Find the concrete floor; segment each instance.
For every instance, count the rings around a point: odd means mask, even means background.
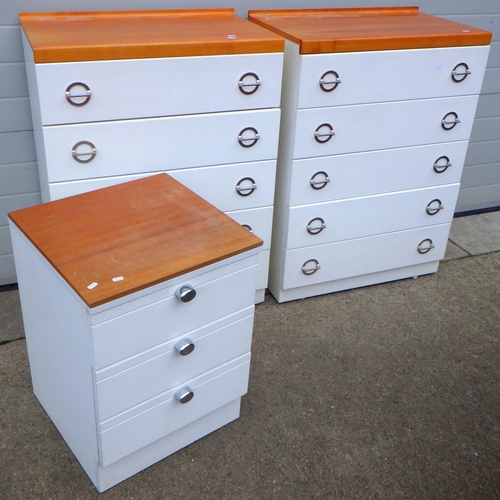
[[[0,498],[9,499],[247,499],[489,499],[500,498],[500,220],[500,212],[454,218],[446,257],[437,274],[278,305],[270,295],[256,308],[250,386],[237,421],[191,445],[106,492],[99,495],[32,394],[17,290],[4,286],[0,294]]]

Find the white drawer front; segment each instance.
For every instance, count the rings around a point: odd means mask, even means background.
[[[489,45],[488,46],[464,47],[364,52],[309,55],[301,56],[301,70],[298,108],[322,107],[351,104],[479,94],[488,57]],[[323,87],[328,91],[321,90],[320,81],[324,74]],[[458,82],[452,80],[452,71],[457,67],[454,77]],[[457,73],[462,73],[471,71],[465,78]],[[340,80],[339,84],[326,84]]]
[[[79,62],[35,65],[38,82],[42,117],[42,123],[46,125],[174,115],[275,107],[279,107],[283,53],[172,58]],[[90,89],[91,97],[87,104],[80,106],[71,105],[66,98],[66,88],[76,82],[83,83]],[[241,77],[249,73],[257,75],[261,85],[257,87],[242,87],[247,94],[240,91],[239,82]],[[81,86],[75,86],[68,92],[78,95],[88,92]],[[250,85],[256,81],[255,76],[249,75],[242,80],[243,85]],[[84,99],[73,99],[80,103]]]
[[[289,212],[289,219],[287,248],[291,249],[374,235],[451,222],[454,212],[460,183],[444,186],[356,198],[313,205],[307,205],[291,208]]]
[[[290,202],[291,206],[364,196],[387,192],[400,191],[460,182],[461,175],[468,145],[468,141],[461,141],[397,149],[392,149],[298,160],[294,160],[290,192]],[[324,182],[328,178],[329,182]]]
[[[139,362],[134,366],[115,374],[114,369],[108,377],[106,373],[98,373],[97,393],[99,420],[103,421],[113,416],[160,394],[229,361],[250,351],[253,321],[253,309],[250,309],[252,314],[234,323],[222,327],[217,323],[211,326],[211,331],[207,332],[207,327],[183,337],[177,338],[153,350],[152,358],[144,362]],[[195,346],[194,351],[187,355],[181,356],[175,348],[176,343],[183,338],[188,338]],[[106,372],[111,370],[102,370]]]
[[[273,206],[266,207],[246,210],[226,212],[226,214],[234,220],[242,225],[246,226],[250,230],[264,242],[262,250],[270,249],[273,215]]]
[[[188,303],[182,303],[173,293],[162,300],[145,305],[137,309],[94,326],[93,329],[95,370],[98,370],[200,327],[253,305],[254,301],[257,265],[253,265],[241,270],[208,282],[206,276],[195,277],[186,283],[194,287],[197,293],[196,297]],[[241,283],[247,284],[242,288]]]
[[[49,182],[92,178],[179,169],[183,168],[275,159],[277,155],[279,116],[279,109],[265,110],[187,116],[48,127],[43,128]],[[73,149],[79,157],[80,163],[72,155]],[[92,151],[91,144],[95,147],[95,158],[91,156]],[[257,132],[259,139],[252,141]],[[242,144],[238,139],[242,133]]]
[[[450,224],[444,224],[368,237],[287,251],[285,258],[283,289],[288,289],[378,272],[413,265],[441,260],[445,253]],[[313,259],[317,261],[320,267],[317,271],[312,274],[306,275],[302,270],[304,266],[306,272],[316,268],[316,264]],[[425,251],[429,246],[431,241],[434,247],[425,253],[419,253],[418,248],[421,244],[421,250]]]
[[[472,127],[478,96],[446,98],[383,103],[302,110],[297,111],[297,120],[293,158],[303,158],[372,150],[376,150],[434,143],[468,140]],[[446,122],[454,122],[454,117],[449,113],[455,113],[461,121],[450,130],[443,130],[441,121],[446,118]],[[319,140],[328,142],[319,143],[315,137],[315,131],[320,135]]]
[[[188,386],[194,391],[194,398],[186,404],[180,404],[175,397],[176,388],[163,396],[156,406],[123,421],[117,425],[110,422],[109,426],[101,426],[101,465],[106,466],[163,437],[200,418],[242,396],[247,392],[249,371],[249,355],[245,355],[234,362],[221,369],[187,382]]]

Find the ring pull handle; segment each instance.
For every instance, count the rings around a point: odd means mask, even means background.
[[[194,392],[187,386],[180,388],[175,394],[175,398],[182,404],[186,404],[192,400],[194,396]]]
[[[427,207],[426,205],[426,210],[427,214],[432,216],[437,214],[440,210],[444,209],[441,200],[437,199],[435,199],[428,203]]]
[[[246,177],[242,179],[241,179],[236,186],[236,190],[238,194],[239,195],[245,197],[251,195],[257,188],[255,181],[255,180],[250,177]],[[251,186],[243,186],[244,183],[248,184],[249,182]]]
[[[66,88],[65,95],[66,99],[70,104],[74,106],[79,107],[86,105],[91,99],[92,93],[89,87],[85,83],[79,82],[75,82],[70,85]],[[72,94],[71,91],[75,90],[76,93]]]
[[[318,217],[313,219],[308,223],[307,228],[307,232],[312,235],[316,235],[322,232],[326,227],[325,220],[320,217]]]
[[[462,63],[457,64],[452,71],[451,74],[452,81],[456,83],[460,83],[464,81],[471,72],[468,65],[464,62],[460,62]]]
[[[449,157],[445,156],[441,156],[434,162],[433,166],[433,170],[437,173],[439,174],[444,172],[453,165],[450,161]],[[442,163],[444,160],[444,164]]]
[[[308,276],[313,274],[317,272],[320,268],[319,262],[315,259],[310,259],[303,264],[302,268],[302,272],[303,274]]]
[[[319,126],[316,129],[314,133],[315,140],[319,143],[325,143],[329,141],[335,134],[335,133],[332,126],[328,123],[324,123]],[[324,132],[326,128],[327,132]]]
[[[323,189],[330,181],[330,179],[327,173],[323,171],[318,171],[320,172],[317,172],[312,176],[310,180],[310,184],[313,189],[318,190]],[[323,178],[320,180],[316,177]]]
[[[241,130],[238,136],[238,141],[241,146],[247,148],[253,147],[257,142],[260,138],[258,131],[253,127],[248,127],[242,130]],[[244,133],[245,134],[249,132],[251,133],[251,137],[244,137]]]
[[[92,142],[88,141],[80,141],[74,145],[71,151],[72,156],[74,160],[80,163],[88,163],[92,161],[96,157],[97,151],[95,146]],[[90,151],[87,150],[90,148]]]
[[[327,92],[331,92],[336,89],[341,82],[339,75],[336,71],[331,70],[326,72],[320,77],[319,81],[319,85],[322,91]]]
[[[427,254],[430,250],[435,248],[435,246],[430,238],[428,238],[423,240],[418,244],[417,249],[418,253],[423,254]]]
[[[175,294],[181,302],[186,303],[191,301],[195,298],[197,293],[196,291],[192,286],[188,285],[184,285],[180,287],[175,291]]]
[[[243,227],[249,231],[251,233],[253,233],[253,229],[250,225],[246,224],[242,224],[242,228]]]
[[[239,89],[242,93],[246,95],[250,95],[254,93],[258,90],[261,85],[261,82],[257,74],[252,72],[248,72],[241,76],[238,82]]]
[[[178,354],[182,356],[186,356],[190,354],[194,351],[195,347],[195,345],[191,340],[187,338],[183,338],[176,343],[174,347]]]
[[[441,121],[441,125],[444,130],[448,131],[453,129],[456,125],[460,123],[460,121],[456,112],[451,112],[447,114],[446,114]]]

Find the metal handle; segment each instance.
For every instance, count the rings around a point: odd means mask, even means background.
[[[435,246],[430,238],[428,238],[423,240],[418,244],[417,249],[418,253],[423,254],[424,254],[428,253],[431,249],[435,248]]]
[[[79,107],[86,105],[90,101],[92,94],[90,89],[85,83],[79,82],[75,82],[68,86],[65,92],[66,99],[70,104],[74,106]],[[83,87],[83,93],[75,94],[71,94],[71,90],[76,87]]]
[[[257,188],[255,181],[252,178],[248,177],[244,177],[246,178],[241,179],[236,186],[236,190],[238,194],[239,195],[245,197],[251,195]],[[250,182],[252,186],[248,187],[244,187],[240,185],[245,182]]]
[[[241,146],[247,148],[249,148],[255,145],[260,138],[258,131],[254,128],[252,127],[248,127],[240,131],[238,137],[238,141]],[[247,138],[243,137],[243,134],[249,131],[254,133],[253,137],[249,137]]]
[[[186,303],[192,301],[196,296],[196,291],[192,286],[188,285],[184,285],[180,287],[175,291],[175,294],[179,299],[181,302]]]
[[[312,176],[310,180],[310,184],[313,189],[318,190],[323,189],[330,181],[330,179],[327,173],[323,171],[319,171]],[[317,175],[318,176],[322,176],[325,178],[324,179],[320,181],[316,180]]]
[[[331,70],[324,73],[319,80],[319,85],[321,89],[325,92],[331,92],[336,89],[341,82],[339,75],[336,71]],[[328,77],[333,77],[331,81],[324,81]]]
[[[313,219],[308,223],[307,228],[307,232],[312,235],[316,235],[322,232],[326,227],[325,220],[320,217],[318,217]],[[318,223],[319,223],[319,226],[313,224]]]
[[[328,123],[324,123],[319,126],[316,129],[314,133],[315,140],[320,143],[325,143],[329,141],[335,134],[335,133],[332,126]],[[326,133],[321,133],[321,128],[326,127],[329,131]]]
[[[239,89],[242,93],[246,95],[250,95],[254,93],[258,90],[261,85],[261,82],[257,74],[252,72],[248,72],[241,76],[240,80],[238,81],[238,85]],[[247,78],[255,79],[255,81],[250,83],[244,83]]]
[[[435,199],[428,203],[428,204],[426,208],[426,211],[428,215],[436,215],[440,210],[444,209],[441,200],[437,199]],[[437,206],[434,205],[438,204],[437,205]]]
[[[195,345],[191,340],[187,338],[183,338],[176,343],[174,347],[175,347],[176,351],[182,356],[186,356],[190,354],[194,351],[195,347]]]
[[[450,161],[449,157],[445,156],[441,156],[434,162],[433,166],[433,170],[437,173],[439,174],[445,172],[448,168],[452,166],[452,164]],[[440,164],[441,161],[444,160],[446,164]]]
[[[471,72],[469,69],[469,67],[465,62],[461,62],[455,66],[451,73],[451,77],[453,82],[459,83],[464,81]]]
[[[320,268],[319,262],[315,259],[310,259],[303,264],[302,269],[302,273],[305,275],[311,275],[317,272]],[[311,263],[314,267],[308,267]]]
[[[449,112],[451,113],[446,114],[441,121],[441,125],[443,129],[447,131],[453,129],[456,125],[460,123],[460,121],[458,118],[458,114],[454,112]],[[451,121],[448,119],[452,118],[452,120]]]
[[[247,224],[242,224],[242,228],[243,227],[249,231],[251,233],[253,233],[253,230],[251,226]]]
[[[95,157],[97,152],[95,145],[89,141],[80,141],[73,146],[71,153],[74,160],[80,163],[88,163],[92,161]],[[79,152],[76,150],[81,146],[87,146],[91,148],[90,152],[81,151]],[[88,157],[84,159],[82,157]]]
[[[186,404],[192,400],[194,396],[194,392],[187,386],[185,386],[177,391],[175,394],[175,398],[182,404]]]

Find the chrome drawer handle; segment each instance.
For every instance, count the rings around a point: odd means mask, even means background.
[[[464,81],[471,72],[468,65],[464,62],[461,62],[455,66],[451,73],[451,77],[454,82],[459,83]]]
[[[192,286],[188,285],[184,285],[180,287],[175,291],[175,294],[181,302],[186,303],[192,301],[196,296],[196,291]]]
[[[302,269],[302,273],[305,275],[311,275],[317,272],[320,268],[319,262],[315,259],[310,259],[303,264]],[[309,267],[310,265],[311,264],[315,267]]]
[[[326,227],[326,225],[324,219],[323,219],[319,217],[313,219],[308,223],[307,228],[307,232],[312,235],[316,235],[322,232]],[[315,224],[315,223],[319,223],[319,226]]]
[[[239,89],[242,93],[246,95],[250,95],[254,93],[258,90],[261,85],[261,82],[257,74],[252,72],[248,72],[241,76],[240,80],[238,81],[238,85]],[[245,79],[249,78],[256,80],[250,83],[245,83]]]
[[[323,171],[319,171],[312,176],[310,180],[310,184],[313,189],[318,190],[323,189],[330,181],[330,179],[327,173]],[[318,176],[323,177],[325,178],[322,180],[316,180],[317,175]]]
[[[427,214],[432,216],[437,214],[440,210],[444,209],[441,200],[437,199],[435,199],[428,203],[426,210]]]
[[[460,123],[457,113],[453,112],[451,112],[446,115],[445,115],[441,121],[441,125],[443,129],[447,131],[453,129],[456,125]],[[449,119],[452,118],[450,122]]]
[[[79,107],[86,105],[90,101],[92,94],[90,88],[85,84],[81,82],[75,82],[68,86],[65,92],[66,99],[70,104],[74,106]],[[83,93],[75,94],[71,94],[71,90],[76,87],[83,87],[84,91]],[[83,99],[83,101],[79,101],[79,99]],[[73,100],[76,99],[76,101]]]
[[[441,156],[441,157],[437,159],[434,163],[433,168],[434,171],[439,174],[445,172],[448,168],[452,166],[452,164],[450,161],[449,157],[445,156]],[[444,160],[445,164],[440,164],[441,161]]]
[[[194,392],[187,386],[185,386],[177,391],[175,394],[175,398],[182,404],[186,404],[192,400],[194,396]]]
[[[195,347],[195,345],[191,340],[187,338],[184,338],[180,340],[174,346],[179,355],[184,356],[186,356],[190,354],[194,351]]]
[[[325,143],[329,141],[335,134],[335,133],[332,126],[328,123],[324,123],[317,127],[317,128],[314,133],[315,140],[320,143]],[[321,133],[321,129],[325,127],[328,129],[328,133]]]
[[[243,227],[249,231],[251,233],[253,233],[253,230],[251,226],[247,224],[242,224],[242,228]]]
[[[258,131],[255,128],[251,127],[247,127],[240,132],[238,136],[238,141],[241,146],[247,148],[253,147],[257,142],[260,138]],[[248,131],[253,132],[254,136],[246,138],[242,136],[244,135],[243,134]]]
[[[239,195],[245,197],[251,195],[257,188],[255,181],[252,178],[248,177],[244,177],[246,178],[241,179],[236,186],[236,190],[238,194]],[[246,182],[250,182],[251,186],[247,187],[241,185]]]
[[[73,146],[71,153],[74,160],[80,163],[88,163],[92,161],[96,157],[97,151],[95,145],[89,141],[80,141]],[[86,146],[90,147],[91,151],[82,151],[78,152],[77,149],[81,146]]]
[[[418,253],[423,254],[427,254],[430,250],[435,248],[435,246],[430,238],[428,238],[423,240],[418,244],[417,249]]]
[[[325,92],[331,92],[336,89],[341,82],[339,75],[336,71],[331,70],[324,73],[319,80],[319,85],[321,89]],[[333,77],[332,81],[324,81],[328,77]]]

